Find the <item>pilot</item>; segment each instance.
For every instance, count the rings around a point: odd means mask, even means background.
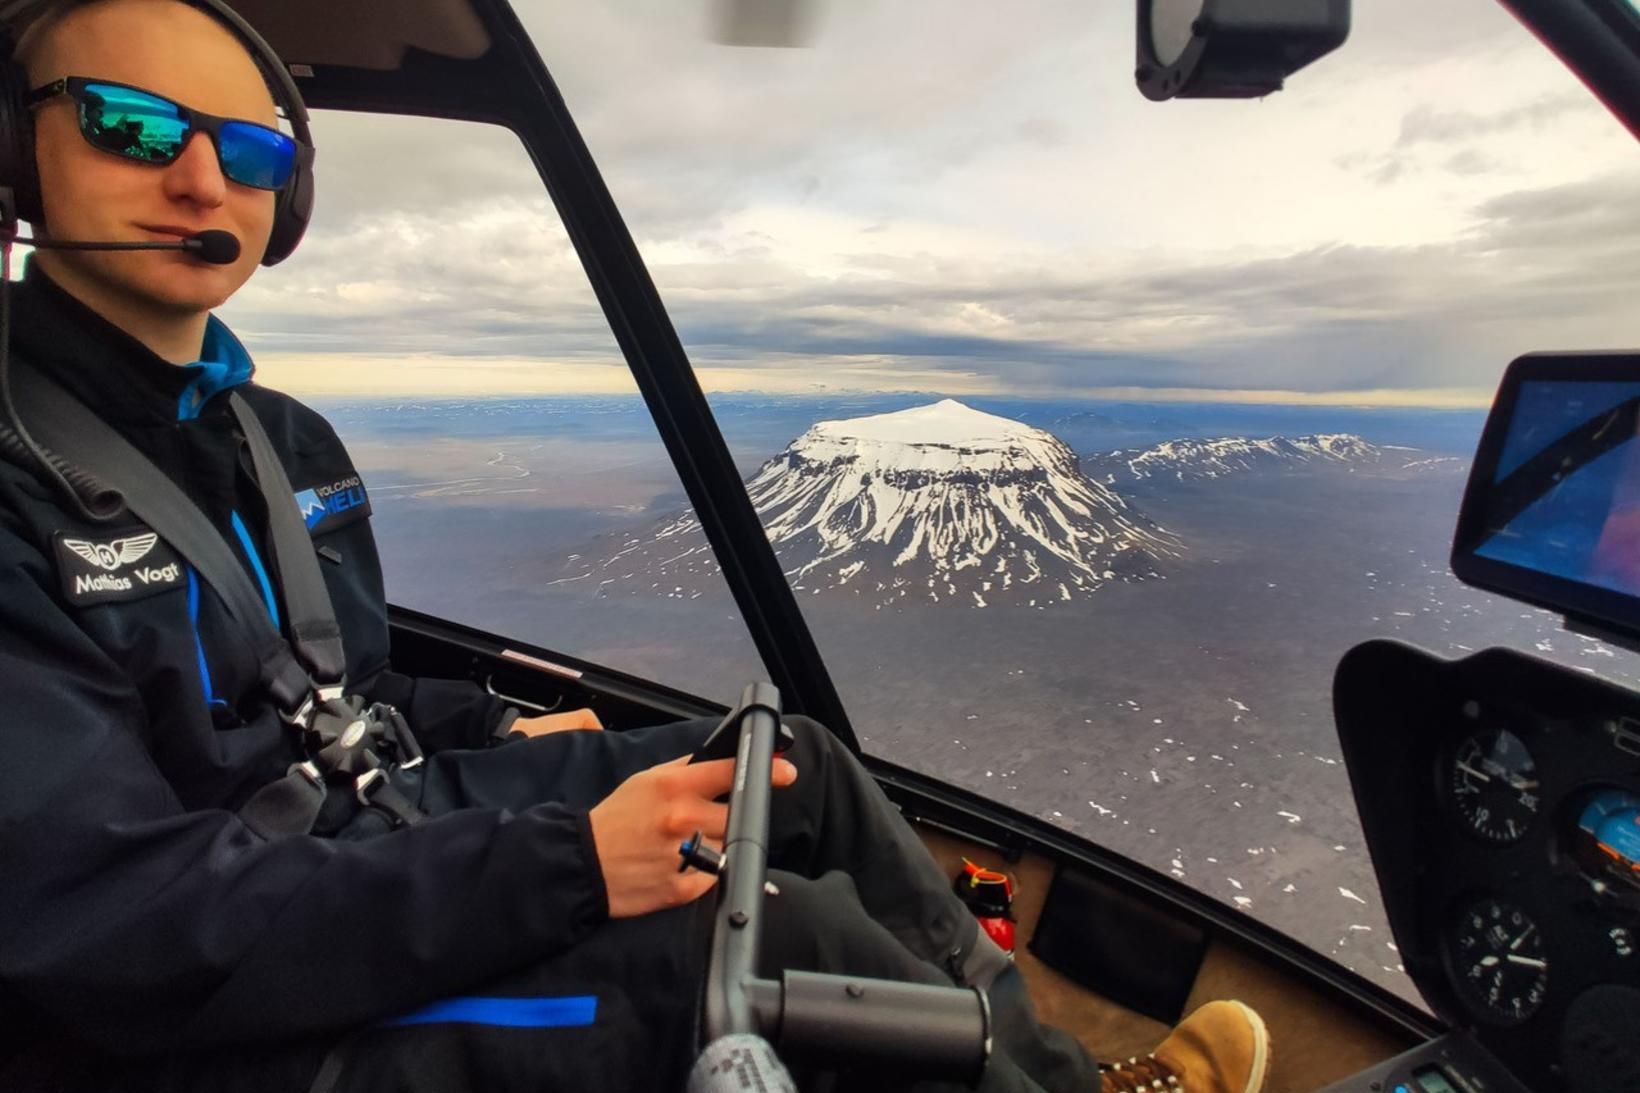
[[[226,395],[236,390],[267,431],[297,496],[348,495],[349,505],[309,508],[310,529],[344,640],[351,693],[399,709],[427,759],[392,772],[398,808],[333,790],[312,830],[274,835],[245,821],[246,802],[303,757],[265,690],[240,626],[181,554],[128,513],[113,524],[92,523],[10,442],[0,452],[0,1068],[0,1085],[17,1089],[418,1090],[678,1089],[691,1063],[713,877],[677,871],[679,840],[696,829],[721,839],[731,762],[684,763],[714,726],[702,720],[607,734],[589,711],[527,719],[469,683],[407,678],[389,668],[385,601],[363,485],[331,427],[309,408],[253,382],[251,357],[213,311],[244,285],[266,254],[293,175],[280,171],[288,149],[262,129],[181,127],[176,107],[276,127],[274,63],[206,0],[99,0],[43,5],[1,73],[14,132],[0,132],[23,213],[46,241],[174,241],[204,230],[230,231],[243,245],[238,260],[215,265],[185,252],[36,251],[10,301],[12,366],[48,376],[111,426],[194,499],[256,582],[274,625],[289,613],[269,554],[268,501],[255,481]],[[1019,974],[950,891],[945,877],[863,768],[820,725],[794,716],[795,746],[776,766],[771,848],[780,894],[770,899],[764,974],[785,966],[987,988],[994,1008],[995,1053],[981,1088],[1073,1090],[1163,1088],[1250,1093],[1262,1084],[1269,1048],[1258,1016],[1237,1002],[1209,1003],[1149,1057],[1101,1070],[1068,1035],[1038,1024]],[[111,114],[157,127],[136,152],[104,131]]]

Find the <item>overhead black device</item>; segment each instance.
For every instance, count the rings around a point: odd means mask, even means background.
[[[1459,516],[1452,552],[1452,571],[1466,583],[1562,613],[1571,629],[1596,632],[1631,645],[1640,644],[1640,369],[1640,352],[1536,353],[1520,357],[1507,368],[1484,430]]]
[[[1145,97],[1158,101],[1174,98],[1258,98],[1281,89],[1286,77],[1342,45],[1350,29],[1350,0],[1137,0],[1137,84]]]

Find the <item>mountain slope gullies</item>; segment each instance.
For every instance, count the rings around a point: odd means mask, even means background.
[[[1455,457],[1431,456],[1416,449],[1375,445],[1351,433],[1330,433],[1291,437],[1275,436],[1266,438],[1236,437],[1174,439],[1147,448],[1119,449],[1083,457],[1083,465],[1089,476],[1109,484],[1136,480],[1171,478],[1182,482],[1218,478],[1246,471],[1316,465],[1402,470],[1464,470],[1465,461]]]
[[[1181,553],[1182,543],[1114,491],[1082,474],[1076,453],[1049,433],[948,400],[906,410],[816,424],[757,471],[747,483],[748,493],[797,591],[847,593],[882,606],[916,602],[944,602],[979,607],[1003,603],[1042,608],[1090,594],[1107,582],[1156,578],[1159,564]],[[693,581],[717,568],[693,511],[686,511],[649,534],[628,539],[615,555],[603,561],[579,559],[604,595],[619,587],[693,599]]]

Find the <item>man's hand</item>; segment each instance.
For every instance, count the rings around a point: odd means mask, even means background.
[[[689,755],[633,774],[590,811],[591,828],[603,875],[611,918],[632,917],[693,902],[713,886],[716,876],[696,870],[679,874],[679,846],[698,829],[705,839],[719,845],[726,833],[727,805],[713,800],[729,792],[733,777],[734,760],[724,759],[688,765]],[[772,770],[773,786],[784,786],[796,781],[796,766],[777,757]]]
[[[511,725],[511,731],[521,732],[527,736],[538,736],[556,732],[572,730],[603,730],[603,725],[595,712],[590,707],[561,713],[544,715],[532,718],[519,718]]]

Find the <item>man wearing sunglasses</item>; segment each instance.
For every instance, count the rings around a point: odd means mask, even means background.
[[[731,762],[682,763],[712,727],[703,721],[604,736],[588,713],[525,721],[471,684],[407,679],[386,669],[385,606],[366,502],[320,515],[310,526],[346,646],[349,686],[401,709],[425,750],[419,818],[345,805],[302,836],[264,839],[234,815],[249,794],[292,766],[291,736],[260,690],[240,632],[189,564],[149,528],[86,526],[23,467],[0,459],[0,861],[0,1084],[29,1082],[4,1072],[7,1037],[44,1017],[22,1066],[50,1067],[53,1088],[303,1089],[317,1072],[339,1089],[635,1088],[677,1079],[690,1061],[709,875],[678,873],[677,843],[695,827],[721,838]],[[287,607],[267,568],[267,514],[222,395],[237,389],[267,429],[296,489],[363,486],[329,426],[292,400],[249,383],[250,357],[211,310],[228,300],[280,243],[280,220],[312,150],[281,131],[268,73],[220,19],[180,0],[101,0],[54,11],[19,46],[38,182],[38,233],[52,242],[177,243],[211,231],[233,235],[240,253],[219,263],[182,251],[39,250],[14,296],[13,353],[53,376],[187,491],[255,576],[275,626]],[[821,727],[792,717],[798,743],[777,770],[772,863],[795,869],[770,907],[769,962],[990,989],[999,1054],[982,1089],[1095,1089],[1102,1079],[1071,1039],[1036,1024],[1018,974],[993,947],[867,774]],[[1246,1007],[1219,1003],[1172,1037],[1153,1060],[1105,1073],[1105,1088],[1125,1091],[1182,1073],[1192,1093],[1252,1093],[1264,1078],[1263,1031]],[[135,1058],[130,1062],[40,1048],[55,1036]],[[486,748],[509,729],[528,738]]]
[[[227,180],[257,189],[279,192],[292,178],[297,156],[297,141],[275,128],[197,111],[157,93],[109,81],[76,76],[57,80],[30,92],[23,102],[31,109],[65,95],[76,103],[78,128],[91,146],[144,163],[168,166],[178,158],[196,133],[208,133],[216,149],[220,168]]]

